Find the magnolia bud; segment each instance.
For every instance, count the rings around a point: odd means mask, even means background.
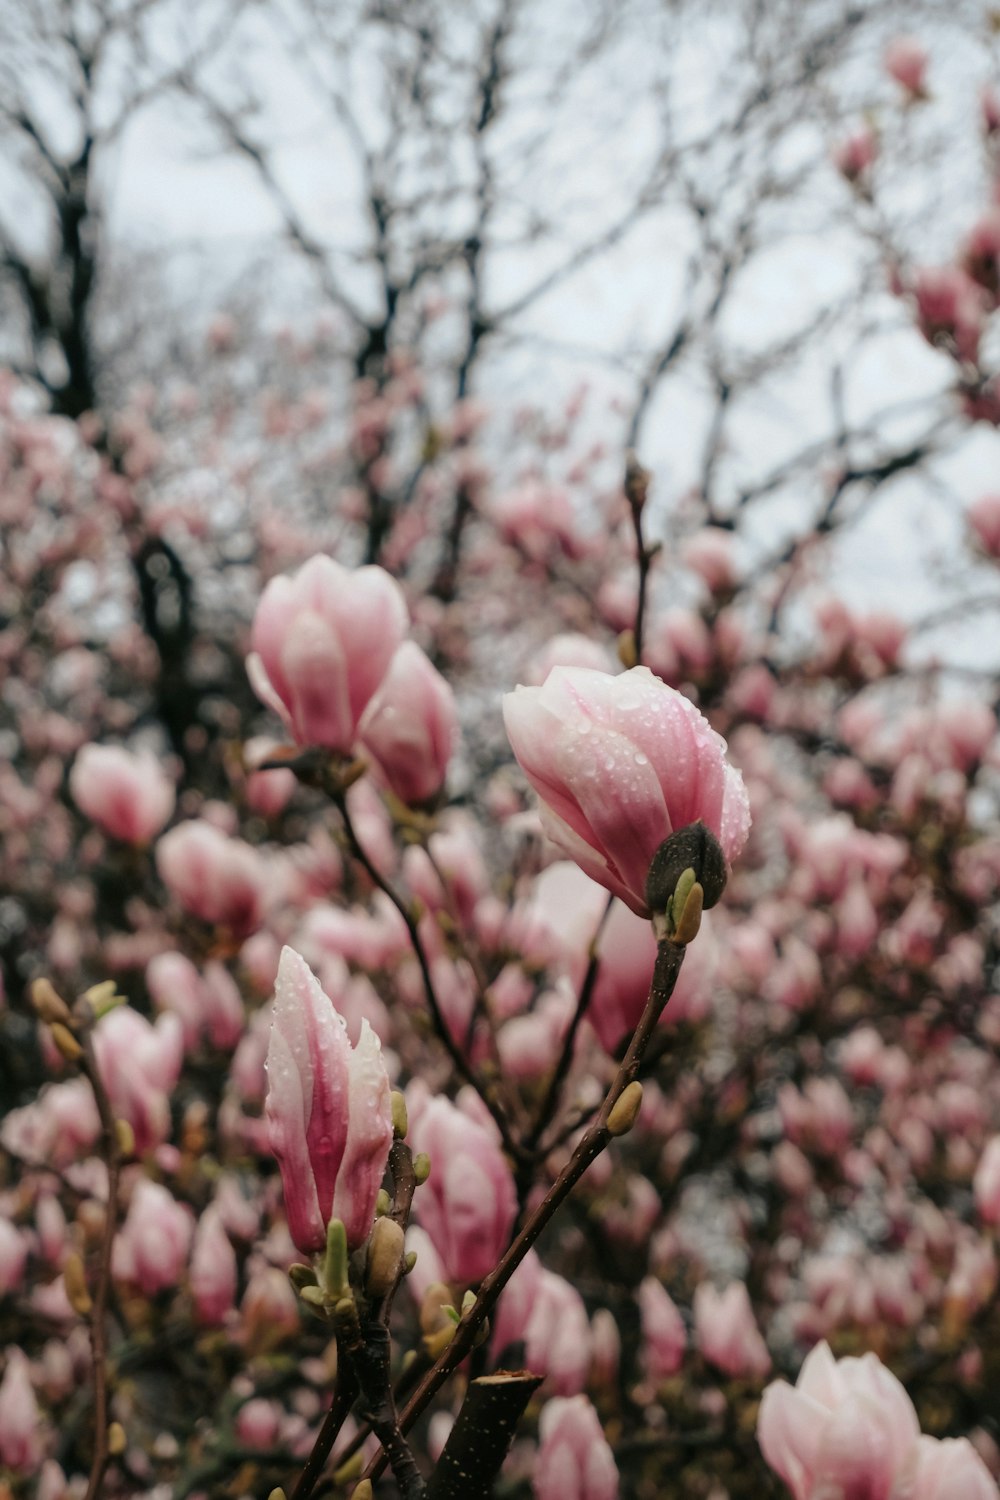
[[[413,1159],[413,1166],[415,1178],[418,1185],[425,1183],[431,1175],[431,1161],[428,1154],[422,1152],[416,1154]]]
[[[722,895],[727,879],[725,857],[716,836],[699,820],[676,832],[663,841],[654,854],[647,874],[645,892],[647,903],[654,913],[670,911],[678,885],[687,870],[693,871],[694,879],[703,889],[703,909],[711,909]]]
[[[107,1432],[107,1443],[108,1451],[113,1457],[124,1453],[127,1443],[125,1431],[120,1422],[114,1421],[109,1424]]]
[[[311,1266],[300,1263],[293,1263],[289,1268],[288,1272],[290,1281],[298,1292],[309,1286],[317,1286],[317,1279],[315,1271]]]
[[[70,1010],[46,977],[34,980],[30,988],[30,996],[32,1005],[40,1019],[49,1023],[58,1022],[69,1024],[72,1018]]]
[[[625,1135],[633,1128],[640,1109],[643,1095],[642,1085],[634,1079],[623,1091],[613,1105],[608,1117],[606,1129],[613,1138]]]
[[[87,1286],[83,1263],[79,1253],[71,1252],[67,1257],[63,1270],[63,1277],[68,1300],[74,1311],[86,1318],[92,1310],[92,1301]]]
[[[633,629],[626,629],[620,633],[616,643],[617,655],[623,667],[628,671],[637,665],[637,656],[635,636]]]
[[[50,1032],[57,1048],[62,1057],[68,1061],[77,1061],[83,1054],[83,1049],[69,1028],[59,1021],[50,1023]]]
[[[387,1217],[377,1219],[369,1240],[366,1276],[366,1290],[371,1298],[377,1300],[386,1296],[392,1288],[399,1274],[404,1248],[404,1231],[396,1221]]]
[[[390,1096],[393,1132],[396,1139],[404,1139],[407,1133],[408,1121],[405,1098],[401,1092],[394,1090]]]

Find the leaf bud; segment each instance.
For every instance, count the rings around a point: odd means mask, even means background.
[[[72,1019],[70,1010],[47,978],[42,977],[33,981],[30,990],[30,997],[33,1008],[40,1019],[51,1024],[57,1021],[69,1026]]]
[[[640,1109],[643,1095],[642,1084],[635,1079],[627,1085],[613,1105],[608,1117],[606,1129],[613,1138],[625,1135],[633,1128]]]
[[[680,914],[673,902],[678,884],[689,869],[693,872],[694,879],[703,889],[703,909],[710,909],[718,902],[725,888],[727,876],[725,858],[717,839],[702,821],[698,821],[672,834],[659,846],[652,859],[646,879],[645,892],[647,904],[654,913],[674,913],[674,926]]]
[[[74,1311],[83,1317],[87,1317],[92,1309],[92,1301],[87,1286],[83,1262],[79,1254],[74,1251],[67,1256],[63,1270],[63,1279],[68,1300]]]
[[[394,1135],[396,1139],[404,1139],[407,1133],[408,1121],[406,1103],[403,1094],[397,1090],[393,1090],[390,1097]]]
[[[396,1221],[387,1217],[377,1219],[369,1239],[365,1286],[368,1295],[375,1300],[385,1297],[393,1287],[399,1274],[404,1250],[404,1231]]]
[[[50,1033],[61,1056],[68,1061],[75,1062],[83,1055],[83,1048],[68,1027],[60,1021],[50,1022]]]

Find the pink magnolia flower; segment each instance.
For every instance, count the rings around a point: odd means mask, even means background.
[[[1000,1491],[982,1458],[966,1438],[940,1440],[921,1435],[916,1450],[916,1483],[912,1493],[912,1500],[949,1500],[960,1496],[962,1500],[998,1500]]]
[[[179,1018],[171,1013],[163,1013],[153,1025],[129,1006],[123,1005],[105,1014],[94,1028],[94,1049],[99,1071],[116,1114],[125,1119],[132,1129],[137,1154],[141,1155],[166,1141],[170,1128],[170,1096],[177,1083],[183,1063],[183,1029]]]
[[[983,551],[994,560],[1000,560],[1000,495],[988,492],[970,505],[966,513],[967,519]]]
[[[154,755],[149,750],[134,755],[120,746],[84,745],[75,759],[69,780],[71,793],[80,810],[113,838],[133,844],[146,844],[158,834],[173,813],[176,791]]]
[[[587,1396],[578,1395],[567,1398],[553,1398],[543,1408],[539,1423],[540,1446],[532,1479],[535,1500],[617,1500],[619,1493],[619,1476],[612,1452],[606,1440],[596,1411]]]
[[[541,686],[554,666],[580,667],[607,672],[613,670],[612,653],[603,645],[590,636],[573,632],[558,635],[550,639],[529,661],[526,672],[529,685]]]
[[[542,1267],[539,1272],[523,1331],[526,1367],[546,1377],[548,1388],[562,1396],[573,1396],[583,1390],[587,1380],[591,1360],[592,1344],[585,1306],[579,1292],[561,1276]]]
[[[40,1416],[30,1376],[29,1361],[21,1349],[14,1346],[7,1349],[3,1379],[0,1383],[0,1463],[14,1470],[36,1472],[42,1456],[40,1433]]]
[[[177,1202],[166,1188],[141,1176],[133,1192],[124,1224],[115,1239],[112,1264],[115,1277],[136,1284],[145,1295],[150,1296],[177,1285],[187,1262],[194,1226],[192,1213],[188,1207]]]
[[[359,737],[376,760],[391,790],[406,804],[420,804],[435,798],[443,786],[458,730],[457,712],[451,688],[420,648],[410,640],[399,646],[376,694],[369,703],[359,726]]]
[[[356,1049],[351,1047],[344,1022],[306,963],[292,948],[283,948],[276,982],[272,1025],[267,1056],[268,1090],[265,1108],[269,1142],[281,1169],[289,1231],[301,1252],[317,1251],[325,1244],[328,1224],[335,1217],[344,1223],[349,1248],[361,1246],[370,1230],[392,1139],[390,1089],[378,1038],[364,1020]]]
[[[755,1321],[746,1286],[741,1282],[733,1282],[721,1292],[706,1281],[696,1288],[693,1303],[695,1334],[698,1349],[706,1360],[731,1378],[760,1378],[772,1368],[770,1356]]]
[[[740,774],[725,761],[725,743],[686,697],[667,687],[647,669],[639,666],[616,677],[584,669],[554,668],[542,688],[520,688],[504,697],[504,719],[514,754],[542,802],[541,817],[548,836],[592,878],[619,897],[640,916],[649,916],[645,898],[645,880],[654,852],[670,834],[700,820],[718,839],[727,860],[732,861],[743,847],[750,829],[749,803]]]
[[[351,571],[325,555],[314,555],[293,577],[273,578],[262,594],[253,623],[247,668],[252,686],[260,699],[279,714],[298,743],[349,753],[362,714],[387,673],[392,658],[408,627],[408,613],[401,590],[388,573],[374,565]]]
[[[834,149],[833,160],[835,167],[848,182],[853,183],[858,182],[875,162],[878,152],[878,143],[874,133],[868,126],[862,126],[843,139]]]
[[[844,1500],[891,1500],[899,1490],[907,1495],[917,1457],[918,1423],[914,1409],[902,1385],[874,1354],[835,1361],[827,1344],[821,1343],[807,1356],[794,1389],[783,1381],[774,1382],[765,1390],[758,1420],[757,1437],[766,1462],[790,1487],[795,1500],[815,1500],[816,1496],[837,1494]]]
[[[238,1276],[235,1252],[226,1232],[220,1210],[213,1204],[201,1215],[195,1234],[191,1257],[189,1280],[199,1322],[211,1326],[218,1326],[224,1321],[227,1313],[234,1307]]]
[[[977,1210],[984,1221],[989,1224],[1000,1224],[1000,1135],[994,1135],[987,1143],[983,1151],[973,1178],[973,1187]]]
[[[247,937],[261,925],[266,905],[267,867],[259,852],[244,841],[228,837],[212,824],[199,818],[179,824],[160,840],[156,848],[156,868],[173,896],[186,911],[206,922],[226,928],[237,937]]]
[[[894,39],[886,49],[884,60],[886,72],[914,98],[919,97],[924,93],[929,57],[925,48],[913,37],[901,36]]]
[[[411,1116],[410,1138],[414,1151],[429,1154],[432,1174],[416,1200],[417,1218],[428,1234],[445,1267],[449,1279],[462,1283],[477,1283],[494,1267],[507,1245],[517,1211],[516,1196],[510,1171],[492,1132],[443,1097],[427,1101],[414,1121]]]
[[[643,1338],[643,1365],[649,1377],[654,1380],[664,1379],[674,1374],[680,1369],[687,1346],[687,1334],[683,1318],[665,1288],[655,1277],[649,1276],[642,1281],[638,1290],[640,1320]]]
[[[27,1239],[0,1210],[0,1298],[19,1289],[22,1283],[29,1250],[29,1243]]]

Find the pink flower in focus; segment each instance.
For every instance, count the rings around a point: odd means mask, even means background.
[[[7,1349],[3,1379],[0,1383],[0,1463],[14,1470],[36,1472],[42,1456],[40,1436],[40,1415],[31,1381],[29,1362],[22,1350],[14,1346]]]
[[[457,711],[450,686],[417,645],[408,640],[398,647],[378,690],[369,703],[359,726],[359,737],[377,761],[392,791],[407,805],[422,804],[437,796],[443,786],[458,730]]]
[[[387,572],[373,565],[350,571],[325,555],[314,555],[293,577],[273,578],[262,594],[253,623],[247,668],[252,686],[260,699],[279,714],[297,742],[349,754],[362,714],[387,673],[392,658],[408,627],[408,612],[400,589]]]
[[[443,1097],[430,1100],[411,1124],[410,1137],[414,1152],[425,1152],[431,1159],[431,1176],[416,1200],[417,1219],[428,1234],[445,1267],[449,1279],[462,1284],[479,1282],[496,1264],[508,1243],[517,1210],[513,1179],[493,1133]]]
[[[514,753],[541,802],[543,828],[560,850],[641,916],[650,915],[645,900],[645,879],[655,850],[672,833],[701,820],[718,839],[727,860],[732,861],[742,849],[749,831],[749,804],[741,775],[724,761],[725,744],[691,702],[640,666],[615,677],[584,669],[554,668],[542,688],[520,688],[504,697],[504,720]]]
[[[76,757],[69,778],[70,791],[79,809],[110,836],[126,843],[146,844],[156,836],[170,818],[175,804],[175,790],[154,755],[147,750],[134,755],[120,746],[84,745]]]
[[[259,852],[244,841],[228,837],[207,821],[196,819],[179,824],[160,840],[156,848],[156,862],[158,873],[174,897],[187,912],[205,922],[223,927],[237,937],[247,937],[261,925],[266,905],[267,867]]]
[[[755,1321],[746,1286],[741,1282],[733,1282],[721,1293],[709,1283],[704,1281],[696,1289],[693,1301],[695,1336],[699,1351],[706,1360],[731,1378],[762,1378],[771,1369],[771,1358]]]
[[[147,1297],[176,1286],[186,1265],[194,1227],[193,1217],[189,1208],[177,1202],[166,1188],[141,1176],[134,1189],[125,1221],[114,1242],[112,1267],[116,1278],[135,1284]]]
[[[596,1411],[587,1396],[578,1395],[568,1398],[553,1398],[543,1408],[539,1423],[540,1445],[532,1479],[535,1500],[617,1500],[619,1493],[619,1476],[612,1452],[606,1440]]]
[[[909,1500],[977,1500],[998,1500],[1000,1491],[982,1458],[966,1438],[938,1440],[928,1436],[920,1436],[916,1452],[916,1484],[909,1496]]]
[[[756,1435],[766,1462],[789,1486],[796,1500],[815,1500],[816,1496],[837,1495],[843,1500],[891,1500],[911,1480],[917,1457],[918,1423],[914,1409],[902,1385],[874,1354],[835,1361],[827,1344],[821,1343],[807,1356],[794,1389],[783,1381],[774,1382],[764,1391]]]
[[[292,948],[283,948],[275,989],[272,1026],[267,1056],[268,1090],[265,1108],[269,1142],[281,1169],[289,1231],[297,1247],[306,1254],[325,1245],[328,1224],[335,1217],[344,1223],[349,1249],[359,1248],[370,1231],[392,1138],[390,1090],[378,1038],[364,1020],[357,1047],[351,1048],[344,1023],[306,963]]]

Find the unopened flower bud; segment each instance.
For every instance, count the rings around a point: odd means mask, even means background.
[[[341,1220],[335,1218],[330,1221],[327,1229],[326,1250],[321,1281],[324,1289],[329,1295],[338,1298],[345,1296],[349,1291],[348,1264],[348,1248],[345,1228]]]
[[[607,1130],[612,1137],[619,1137],[625,1135],[633,1128],[640,1109],[643,1095],[642,1085],[634,1079],[623,1091],[613,1106],[607,1119]]]
[[[275,1487],[268,1495],[268,1500],[287,1500],[286,1494],[283,1488],[279,1487]]]
[[[626,498],[631,508],[636,511],[641,511],[647,499],[652,474],[640,464],[635,454],[631,453],[627,456],[624,481],[624,490]]]
[[[616,648],[619,661],[626,670],[630,670],[637,665],[637,651],[634,631],[630,628],[621,632],[617,639]]]
[[[94,1019],[98,1019],[109,1011],[127,1003],[126,997],[118,994],[115,981],[109,979],[90,987],[81,997],[89,1007]]]
[[[288,1276],[294,1288],[300,1292],[306,1287],[318,1285],[315,1270],[310,1266],[300,1263],[294,1263],[289,1267]]]
[[[387,1217],[376,1219],[369,1241],[365,1287],[370,1297],[377,1300],[386,1296],[394,1285],[400,1270],[404,1247],[404,1231],[396,1221]]]
[[[405,1098],[399,1090],[393,1090],[390,1099],[393,1131],[396,1139],[404,1139],[407,1133],[408,1121]]]
[[[115,1121],[115,1133],[119,1149],[123,1156],[129,1157],[134,1156],[136,1147],[134,1130],[128,1121],[118,1117]]]
[[[77,1061],[83,1054],[83,1049],[69,1028],[60,1021],[50,1023],[50,1033],[61,1056],[68,1061]]]
[[[425,1183],[431,1175],[431,1160],[427,1153],[420,1152],[413,1157],[413,1166],[415,1178],[418,1185]]]
[[[352,1500],[372,1500],[373,1494],[372,1481],[364,1479],[356,1486],[352,1493]]]
[[[70,1010],[46,977],[34,980],[30,988],[30,996],[32,1005],[39,1018],[50,1024],[57,1022],[68,1025],[72,1019]]]
[[[114,1421],[109,1424],[107,1432],[107,1446],[109,1454],[116,1457],[124,1452],[127,1444],[126,1435],[123,1427],[119,1422]]]
[[[63,1270],[63,1277],[68,1300],[74,1311],[84,1318],[92,1311],[92,1301],[87,1286],[83,1263],[79,1253],[71,1252],[67,1257]]]
[[[711,909],[721,897],[727,879],[725,858],[717,838],[703,822],[698,821],[683,828],[663,841],[653,855],[646,880],[646,901],[654,912],[670,911],[679,884],[688,870],[693,872],[694,879],[703,889],[703,909]],[[673,905],[675,920],[679,913]]]
[[[688,945],[699,933],[704,903],[704,891],[700,883],[694,882],[686,893],[683,905],[679,907],[675,896],[673,911],[674,927],[672,941],[679,946]]]

